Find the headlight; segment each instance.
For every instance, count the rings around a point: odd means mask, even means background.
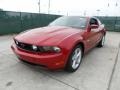
[[[53,46],[54,47],[50,46],[43,46],[42,48],[44,52],[60,52],[61,50],[59,47]]]
[[[53,47],[53,50],[57,52],[60,52],[62,50],[58,47]]]

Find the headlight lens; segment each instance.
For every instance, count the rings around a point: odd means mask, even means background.
[[[54,47],[50,46],[44,46],[42,48],[44,53],[45,52],[60,52],[61,50],[59,47],[53,46]]]
[[[59,52],[62,50],[58,47],[53,47],[54,51]]]

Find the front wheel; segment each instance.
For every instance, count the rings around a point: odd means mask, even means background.
[[[77,45],[73,50],[70,56],[66,66],[65,70],[69,72],[73,72],[77,70],[78,69],[80,65],[82,60],[83,52],[81,45]]]

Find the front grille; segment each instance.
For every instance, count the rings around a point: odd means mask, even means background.
[[[32,46],[33,45],[24,43],[16,41],[15,42],[15,43],[17,47],[25,50],[34,52],[38,52],[42,51],[40,48],[40,46],[37,50],[33,50]]]
[[[32,51],[33,51],[32,46],[32,45],[27,44],[19,42],[16,44],[17,46],[18,47],[25,50]]]

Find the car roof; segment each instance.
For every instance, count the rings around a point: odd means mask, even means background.
[[[92,18],[99,19],[97,17],[93,16],[61,16],[64,17],[77,17],[90,19]]]

